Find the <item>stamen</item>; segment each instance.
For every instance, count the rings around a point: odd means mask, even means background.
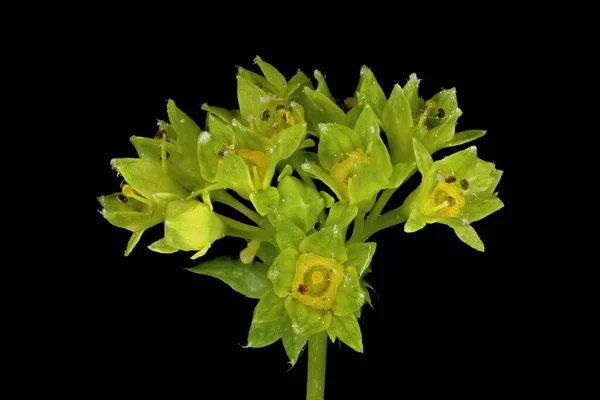
[[[133,188],[130,185],[126,184],[122,186],[122,192],[125,196],[130,197],[136,196],[135,195]]]
[[[445,208],[453,206],[455,203],[454,199],[451,197],[450,197],[437,206],[431,208],[429,212],[434,213]]]
[[[448,176],[445,180],[446,183],[452,183],[456,181],[458,179],[454,176]]]
[[[289,125],[293,125],[294,123],[294,119],[292,115],[289,111],[286,111],[285,113],[285,117],[286,121]]]
[[[153,204],[152,201],[149,200],[141,196],[136,195],[133,189],[130,185],[126,184],[122,186],[122,194],[128,197],[134,198],[135,199],[150,206],[154,205]]]
[[[424,126],[425,122],[428,117],[428,116],[432,109],[436,108],[436,103],[435,101],[430,99],[425,104],[426,108],[422,115],[420,117],[418,124],[418,126]]]

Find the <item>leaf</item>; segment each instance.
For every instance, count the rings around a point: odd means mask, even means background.
[[[365,106],[364,102],[363,104],[358,104],[345,114],[345,116],[343,124],[344,125],[352,129],[354,129],[358,120],[358,119],[362,113]]]
[[[363,347],[361,330],[356,317],[352,313],[344,316],[333,316],[330,326],[327,331],[332,341],[337,337],[343,342],[356,351],[362,353],[363,351]]]
[[[163,238],[154,242],[148,246],[149,249],[156,252],[164,254],[169,254],[174,253],[178,251],[179,250],[170,246],[169,246],[164,238]]]
[[[290,297],[285,298],[285,307],[292,322],[292,327],[295,334],[308,337],[314,334],[326,330],[330,325],[332,317],[330,312],[326,311],[319,311],[303,304]]]
[[[233,118],[234,118],[234,114],[230,111],[221,107],[211,106],[205,104],[201,106],[202,111],[203,110],[208,112],[207,117],[212,114],[228,124],[230,124]]]
[[[280,196],[277,189],[273,187],[269,187],[268,189],[250,194],[250,200],[254,206],[257,212],[262,216],[264,216],[270,213],[277,213],[279,202]]]
[[[457,119],[462,115],[462,111],[460,109],[456,109],[453,113],[445,116],[437,126],[432,128],[425,136],[422,141],[425,146],[432,154],[438,150],[446,146],[452,139],[454,135]]]
[[[452,175],[459,177],[460,176],[464,176],[469,174],[477,164],[477,150],[475,146],[470,146],[468,148],[450,155],[434,163],[434,168],[438,170],[443,176]]]
[[[277,182],[279,182],[284,178],[293,174],[293,167],[290,165],[292,164],[286,164],[283,168],[279,173],[277,180]]]
[[[324,77],[319,70],[315,70],[314,72],[314,76],[318,83],[318,87],[317,87],[316,91],[324,95],[328,98],[333,99],[333,98],[330,92]]]
[[[222,141],[216,136],[212,135],[208,132],[203,132],[199,137],[197,147],[198,156],[200,170],[203,178],[209,182],[215,182],[219,164],[219,155],[226,147]]]
[[[337,123],[342,124],[346,115],[333,101],[323,94],[314,90],[305,87],[299,99],[299,101],[305,110],[307,120],[315,127],[322,123]]]
[[[329,170],[336,163],[341,160],[345,160],[348,156],[348,154],[357,148],[362,148],[362,142],[360,136],[353,130],[340,124],[330,123],[325,124],[319,124],[320,138],[318,148],[318,157],[321,164],[325,169]]]
[[[365,146],[364,148],[366,153],[370,159],[371,166],[383,176],[388,177],[392,171],[392,165],[388,149],[380,136],[378,123],[375,116],[370,107],[365,107],[365,110],[357,122],[355,130],[359,133],[363,131]]]
[[[301,352],[305,346],[308,339],[308,337],[304,335],[299,335],[295,333],[291,325],[291,321],[288,316],[289,326],[282,335],[282,340],[284,347],[286,353],[290,361],[290,363],[293,367],[297,361]]]
[[[272,283],[275,294],[280,297],[285,297],[289,295],[291,291],[291,287],[294,277],[296,269],[296,264],[298,256],[296,249],[290,248],[282,250],[268,270],[268,278]]]
[[[370,284],[363,280],[360,280],[361,288],[362,288],[365,295],[365,302],[369,304],[372,308],[373,307],[371,297],[369,292],[368,289],[374,290]]]
[[[350,245],[346,248],[348,256],[348,258],[344,265],[355,267],[359,279],[363,277],[370,269],[370,264],[375,253],[377,244],[374,242],[369,242],[365,243],[357,243]]]
[[[241,144],[235,142],[236,139],[234,129],[231,123],[234,120],[232,119],[230,123],[223,120],[217,116],[211,113],[210,112],[207,116],[206,132],[207,130],[211,136],[211,141],[215,142],[220,146],[220,149],[225,149],[232,144],[237,145]],[[197,142],[200,143],[204,144],[204,142]]]
[[[370,152],[370,147],[375,138],[379,138],[380,132],[378,118],[370,105],[365,105],[356,122],[353,129],[359,136],[361,139],[361,147],[368,155]]]
[[[419,99],[418,90],[420,81],[415,73],[412,73],[409,78],[403,89],[404,96],[408,101],[410,108],[411,114],[413,119],[417,117],[419,110]]]
[[[289,248],[297,249],[299,245],[306,237],[305,232],[283,214],[278,214],[275,218],[274,222],[272,222],[275,227],[276,233],[276,241],[281,250]]]
[[[450,89],[444,89],[437,93],[431,100],[435,101],[435,108],[431,113],[437,116],[438,110],[442,109],[445,116],[453,115],[458,110],[458,106],[456,92],[455,87]],[[429,118],[426,120],[426,124],[429,129],[431,129],[437,126],[443,122],[444,118],[434,117],[430,114]]]
[[[319,192],[324,200],[324,204],[325,208],[331,208],[335,202],[335,199],[328,193],[324,191],[321,191]]]
[[[257,257],[265,264],[270,266],[272,264],[279,253],[279,249],[271,243],[267,242],[261,242],[256,254]]]
[[[410,129],[413,125],[413,118],[411,112],[411,105],[406,97],[402,88],[396,84],[383,110],[382,116],[383,128],[386,133],[388,140],[392,163],[407,162],[414,160],[412,141],[412,133]]]
[[[502,176],[503,176],[503,171],[501,170],[495,169],[493,176],[494,179],[490,185],[485,191],[486,192],[492,194],[495,190],[500,181]]]
[[[415,170],[416,163],[413,162],[409,163],[403,163],[397,164],[393,166],[392,173],[388,180],[390,182],[386,188],[396,188],[403,184],[412,174]]]
[[[327,218],[325,225],[325,227],[333,228],[336,225],[338,229],[342,229],[346,227],[353,221],[356,216],[358,212],[358,207],[355,205],[351,205],[349,201],[346,200],[337,202],[332,205]]]
[[[242,149],[264,151],[266,146],[270,144],[271,142],[268,137],[254,131],[243,124],[238,119],[234,118],[231,123],[231,128],[233,132],[233,143],[236,150]],[[273,124],[269,124],[262,128],[266,129]],[[259,118],[258,120],[262,122],[266,122]]]
[[[343,230],[334,225],[333,227],[327,227],[310,235],[303,240],[299,247],[300,252],[317,254],[323,257],[332,258],[340,263],[344,263],[346,261],[347,257],[345,246],[345,238],[343,235]]]
[[[112,194],[100,196],[97,200],[99,201],[103,208],[102,214],[105,215],[112,212],[136,212],[147,213],[149,212],[148,205],[141,202],[134,198],[129,198],[125,203],[122,199],[122,192],[117,192]]]
[[[484,252],[484,245],[473,227],[469,225],[461,225],[456,223],[451,225],[459,239],[471,247],[479,251]]]
[[[197,166],[196,151],[195,147],[198,139],[201,133],[201,129],[197,125],[190,117],[178,108],[173,100],[169,99],[167,106],[167,110],[170,123],[177,134],[177,146],[181,152],[191,157],[192,157],[191,163]]]
[[[253,320],[248,335],[248,342],[247,347],[252,348],[260,348],[265,347],[275,342],[282,337],[282,333],[290,323],[289,317],[286,315],[280,319],[272,321],[261,322],[257,322]],[[282,304],[283,306],[283,300],[279,299]]]
[[[175,144],[165,141],[159,139],[135,136],[129,138],[131,142],[134,146],[139,157],[139,158],[152,160],[158,162],[160,161],[162,148],[164,146],[170,153],[178,151]]]
[[[145,198],[150,198],[155,193],[171,193],[183,197],[187,196],[188,192],[175,182],[164,172],[160,163],[146,159],[131,158],[112,159],[111,164],[114,169],[117,169],[131,187]]]
[[[404,227],[404,231],[408,233],[415,232],[425,227],[426,223],[425,219],[422,215],[417,209],[413,209]]]
[[[497,178],[496,179],[497,172],[493,163],[484,161],[478,158],[477,158],[474,163],[470,163],[469,168],[463,168],[459,177],[466,180],[468,183],[468,191],[465,193],[482,192],[489,192],[489,187],[495,183]]]
[[[237,192],[241,196],[246,199],[250,199],[250,194],[256,191],[254,187],[248,166],[243,158],[236,154],[230,153],[226,153],[223,157],[216,176],[216,180],[225,188],[229,188]]]
[[[113,225],[120,228],[126,229],[132,232],[137,232],[145,230],[164,221],[163,213],[157,212],[108,212],[104,214],[104,218],[110,222]]]
[[[264,89],[265,93],[270,94],[274,94],[277,90],[265,77],[261,75],[251,71],[245,69],[241,67],[238,67],[238,76],[254,84],[259,88]]]
[[[462,211],[469,222],[476,222],[501,209],[504,205],[500,199],[493,195],[486,193],[482,193],[476,194],[472,193],[472,194],[465,195],[465,202],[466,204]]]
[[[472,141],[484,136],[487,131],[483,130],[467,130],[465,131],[457,132],[452,139],[445,147],[451,147],[461,145]]]
[[[308,148],[314,147],[316,144],[316,142],[312,139],[306,139],[298,146],[298,150]]]
[[[194,273],[211,276],[224,282],[237,292],[251,298],[260,298],[272,289],[272,285],[267,276],[268,267],[262,263],[256,262],[249,264],[243,264],[238,258],[226,257],[220,257],[218,258],[204,262],[188,270]]]
[[[338,199],[343,200],[345,197],[342,192],[339,186],[327,172],[316,163],[307,160],[307,161],[301,164],[299,170],[304,172],[311,176],[316,178],[320,180],[330,188],[338,198]]]
[[[433,164],[432,158],[428,151],[423,144],[416,139],[413,139],[413,143],[415,155],[417,166],[419,170],[422,175],[426,174],[430,169]]]
[[[262,322],[274,321],[283,317],[287,317],[287,313],[286,313],[283,300],[275,294],[273,290],[268,291],[261,297],[259,302],[255,308],[253,316],[253,321]]]
[[[103,215],[112,225],[126,229],[132,232],[139,232],[147,229],[164,221],[165,210],[168,202],[180,199],[177,195],[163,194],[164,201],[157,193],[150,197],[154,202],[150,205],[141,202],[134,198],[128,198],[127,203],[119,200],[121,193],[115,193],[110,195],[100,197],[99,200],[104,208]]]
[[[261,116],[265,104],[271,101],[270,96],[253,82],[238,74],[237,85],[237,93],[240,112],[243,120],[250,121]]]
[[[270,165],[267,169],[263,183],[263,190],[270,186],[272,179],[274,175],[277,163],[288,158],[295,152],[306,135],[306,123],[299,123],[279,132],[274,138],[275,144],[272,148]]]
[[[161,164],[162,170],[175,182],[188,191],[196,190],[205,184],[204,180],[196,166],[190,169],[189,158],[180,152],[175,144],[162,140],[151,138],[133,136],[129,139],[135,147],[139,157],[145,159]]]
[[[354,267],[346,267],[344,275],[344,279],[338,288],[334,308],[334,312],[336,316],[341,316],[353,313],[361,309],[365,301],[365,295],[360,284],[357,272]]]
[[[275,94],[281,97],[285,92],[287,88],[287,81],[283,75],[272,65],[264,61],[258,56],[256,56],[255,61],[259,66],[263,74],[269,83],[271,83],[272,87],[275,88],[276,92]]]
[[[279,211],[286,216],[296,225],[306,232],[314,228],[320,213],[324,208],[324,200],[316,189],[305,184],[295,177],[287,176],[280,181],[277,189],[280,193],[279,206]]]
[[[389,186],[387,176],[385,176],[381,170],[377,170],[373,165],[364,163],[359,163],[354,165],[354,175],[348,182],[350,203],[358,205],[359,212],[367,213],[373,206],[378,192],[385,187]]]
[[[301,93],[304,89],[306,87],[310,89],[314,89],[312,83],[308,77],[303,72],[299,71],[287,82],[287,89],[286,93],[284,97],[289,98],[296,97],[298,93]]]
[[[132,251],[139,241],[144,231],[142,230],[143,231],[133,232],[128,242],[125,253],[125,256],[128,256]]]
[[[254,310],[252,321],[248,336],[248,342],[247,347],[254,348],[266,347],[281,338],[284,331],[290,323],[290,321],[284,306],[284,300],[275,295],[274,291],[270,290],[262,296]]]
[[[360,77],[357,89],[357,92],[365,96],[367,104],[370,104],[378,117],[381,118],[383,110],[387,100],[385,94],[376,80],[372,71],[367,66],[362,66],[360,73]]]

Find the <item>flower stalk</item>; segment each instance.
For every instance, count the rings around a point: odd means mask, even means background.
[[[308,366],[307,389],[307,400],[323,400],[325,387],[326,367],[327,343],[327,333],[323,332],[313,335],[308,341]]]

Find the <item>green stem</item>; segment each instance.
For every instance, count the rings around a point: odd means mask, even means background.
[[[229,206],[241,213],[247,217],[252,221],[258,225],[262,225],[265,219],[257,213],[247,207],[232,196],[224,190],[220,190],[213,192],[212,197],[213,200]]]
[[[386,217],[384,218],[381,213],[394,193],[400,188],[401,184],[399,187],[390,189],[385,189],[381,194],[367,217],[365,231],[364,240],[366,240],[373,234],[382,229],[405,222],[408,217],[408,215],[402,220],[403,216],[398,217],[397,213],[405,213],[406,207],[400,211],[401,206],[383,215]],[[412,176],[417,170],[416,166],[415,166],[404,181],[405,182],[412,177]]]
[[[367,218],[367,223],[371,224],[373,220],[380,216],[383,209],[392,196],[398,188],[391,189],[385,189],[381,194],[377,200],[374,206],[370,212]]]
[[[323,400],[324,398],[326,363],[327,341],[327,334],[325,330],[308,338],[308,365],[307,388],[306,400]]]
[[[275,244],[275,242],[272,236],[268,234],[268,232],[261,228],[245,224],[233,219],[217,214],[223,221],[228,227],[226,233],[228,236],[232,236],[251,240],[266,241]]]
[[[364,234],[364,240],[366,240],[371,236],[377,232],[384,229],[407,221],[411,208],[409,204],[403,204],[403,205],[384,214],[380,216],[371,224],[367,228]]]
[[[363,238],[365,219],[365,213],[361,213],[359,212],[356,216],[354,220],[353,232],[348,244],[358,243],[363,242]]]

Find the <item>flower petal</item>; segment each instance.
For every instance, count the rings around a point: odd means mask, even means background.
[[[288,248],[283,250],[282,250],[268,270],[268,278],[272,282],[275,294],[282,298],[289,296],[291,292],[291,287],[295,274],[296,264],[298,257],[298,252],[292,248]]]
[[[332,316],[330,311],[318,311],[313,308],[303,304],[288,296],[285,301],[285,307],[292,322],[293,331],[298,335],[309,336],[324,331],[330,327]]]

